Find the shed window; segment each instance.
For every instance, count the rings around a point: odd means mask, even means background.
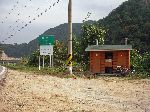
[[[105,59],[113,59],[113,53],[111,52],[105,52]]]

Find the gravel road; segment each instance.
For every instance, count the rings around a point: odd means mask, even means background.
[[[121,78],[109,77],[101,77],[97,79],[91,79],[93,80],[79,78],[75,79],[69,78],[70,79],[62,78],[52,77],[48,75],[38,75],[26,73],[17,72],[17,71],[8,70],[8,74],[7,76],[5,85],[0,87],[0,112],[150,112],[150,80],[146,79],[142,80],[125,80]]]

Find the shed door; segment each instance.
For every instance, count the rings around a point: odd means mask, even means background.
[[[100,53],[98,52],[94,52],[93,55],[93,70],[91,70],[95,73],[100,73]]]
[[[126,56],[124,51],[120,51],[119,53],[118,51],[118,66],[122,66],[125,67],[126,65]]]
[[[113,65],[112,64],[113,56],[113,52],[105,52],[105,67],[112,67]]]

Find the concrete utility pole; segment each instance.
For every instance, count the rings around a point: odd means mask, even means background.
[[[69,71],[70,74],[72,74],[72,0],[69,0],[68,9],[68,64],[67,64]]]

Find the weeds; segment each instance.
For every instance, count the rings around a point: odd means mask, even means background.
[[[62,78],[74,78],[74,79],[78,78],[93,79],[98,78],[103,76],[101,75],[93,74],[93,73],[85,71],[85,73],[83,70],[79,70],[81,69],[80,67],[78,68],[79,67],[75,67],[79,69],[76,70],[75,68],[73,72],[75,74],[70,75],[68,71],[67,73],[67,68],[63,66],[57,67],[51,67],[53,68],[48,67],[42,68],[42,66],[40,71],[38,67],[23,65],[19,64],[17,65],[4,65],[8,68],[13,70],[17,70],[22,72],[33,73],[39,75],[47,75],[54,76]],[[123,77],[129,80],[136,79],[150,78],[150,72],[144,71],[146,72],[138,72],[130,73],[125,77]]]

